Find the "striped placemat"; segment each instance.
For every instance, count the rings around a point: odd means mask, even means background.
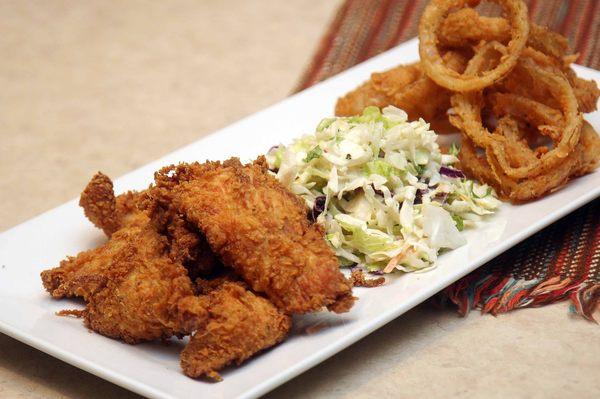
[[[540,306],[568,298],[572,300],[572,310],[592,321],[593,314],[600,306],[600,200],[596,200],[540,232],[446,289],[437,299],[448,300],[458,305],[459,312],[465,316],[472,308],[480,308],[484,313],[499,314],[516,308]],[[346,0],[342,4],[320,44],[310,64],[297,86],[297,90],[301,90],[416,36],[419,18],[429,0]],[[527,2],[531,20],[560,33],[568,38],[574,51],[579,54],[577,63],[600,69],[600,0],[531,0]]]

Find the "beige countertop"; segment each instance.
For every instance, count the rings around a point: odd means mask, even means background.
[[[132,1],[5,1],[0,1],[0,179],[0,232],[76,196],[89,178],[97,169],[116,177],[287,96],[299,78],[340,1],[296,0],[276,1],[223,0],[154,2]],[[555,397],[600,398],[600,327],[569,315],[565,303],[538,309],[522,310],[496,318],[474,314],[464,320],[451,311],[435,310],[423,304],[329,360],[272,392],[268,397],[428,397]],[[134,398],[133,394],[0,334],[0,398]]]

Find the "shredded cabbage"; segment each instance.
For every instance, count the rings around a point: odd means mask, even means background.
[[[344,266],[358,265],[371,271],[380,270],[387,272],[398,270],[408,272],[432,268],[441,249],[453,249],[465,244],[465,239],[460,232],[465,228],[473,227],[481,217],[493,213],[500,203],[491,187],[466,179],[462,172],[451,166],[457,162],[458,149],[454,146],[448,154],[442,154],[436,140],[437,136],[423,119],[408,122],[406,112],[389,105],[381,111],[376,107],[367,107],[360,116],[322,119],[314,134],[304,136],[288,146],[281,145],[271,149],[266,156],[270,168],[284,185],[304,199],[316,221],[325,227],[327,240]]]

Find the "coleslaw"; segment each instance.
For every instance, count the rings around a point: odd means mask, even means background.
[[[440,251],[457,248],[467,243],[460,231],[473,226],[483,217],[494,212],[500,203],[491,187],[465,178],[464,173],[452,166],[458,162],[456,147],[452,147],[448,154],[442,154],[436,140],[437,136],[424,120],[408,121],[406,112],[389,105],[381,111],[376,107],[367,107],[360,116],[328,118],[322,120],[313,134],[305,135],[287,146],[281,145],[272,148],[266,156],[270,168],[281,183],[303,198],[310,209],[310,216],[325,228],[326,238],[338,257],[342,266],[361,266],[372,272],[390,272],[397,270],[408,272],[428,270],[433,267]]]

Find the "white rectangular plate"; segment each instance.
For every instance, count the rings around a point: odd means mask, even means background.
[[[437,269],[430,272],[389,278],[387,285],[374,289],[355,289],[359,300],[351,312],[343,315],[324,313],[296,318],[294,331],[284,343],[256,357],[240,367],[225,370],[223,382],[214,384],[189,379],[180,372],[178,353],[183,344],[164,345],[153,343],[131,346],[87,331],[80,320],[55,316],[55,311],[81,305],[76,302],[52,300],[42,288],[39,275],[42,270],[54,266],[68,254],[72,255],[104,242],[103,234],[88,222],[74,200],[0,234],[0,331],[69,363],[145,396],[157,398],[206,397],[233,398],[252,398],[265,393],[336,353],[410,309],[474,269],[551,223],[600,195],[600,170],[592,174],[572,181],[563,189],[538,201],[518,206],[503,204],[498,214],[475,230],[466,233],[468,245],[440,256]],[[418,59],[416,40],[412,40],[326,81],[145,166],[117,180],[116,191],[145,188],[151,181],[153,172],[163,165],[185,161],[226,159],[234,155],[248,161],[280,142],[287,143],[301,134],[312,132],[319,120],[331,114],[336,98],[366,80],[372,72]],[[600,72],[577,66],[577,71],[582,77],[600,79]],[[600,130],[600,112],[586,116],[596,129]],[[306,333],[306,327],[318,325],[318,332]]]

